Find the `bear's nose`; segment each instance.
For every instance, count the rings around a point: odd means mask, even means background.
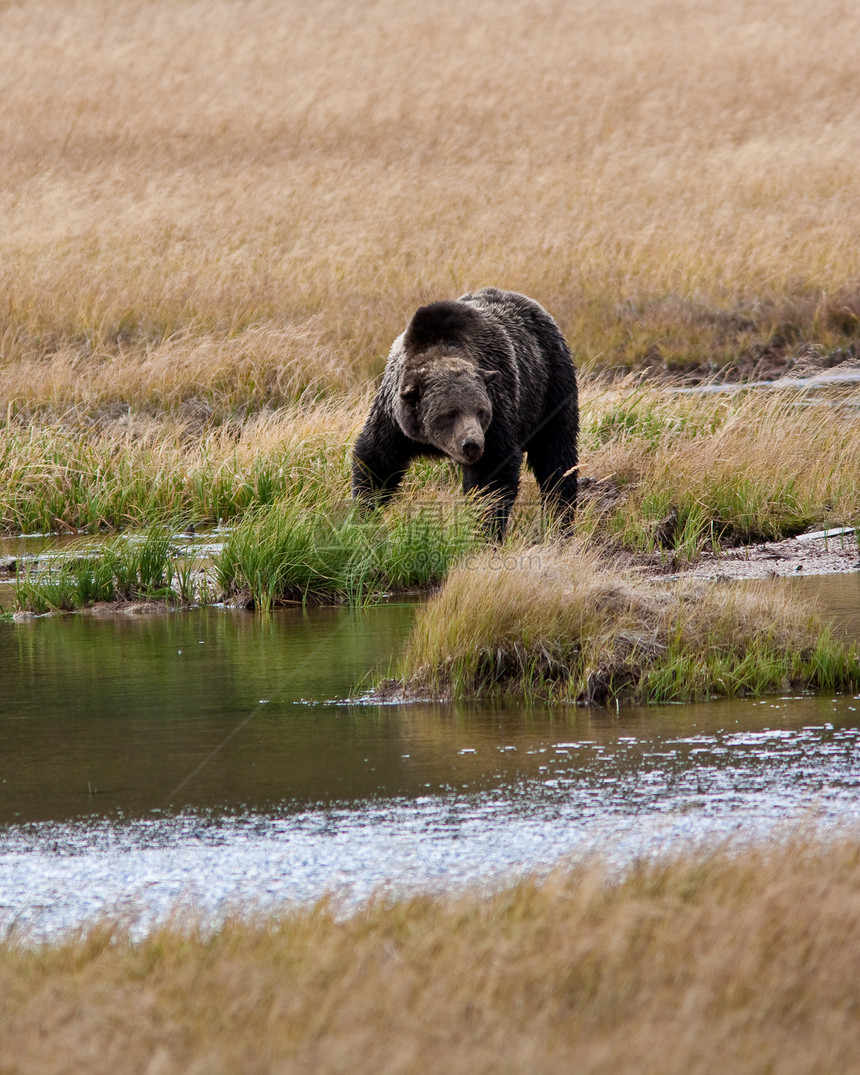
[[[472,462],[476,461],[481,455],[483,451],[483,444],[473,437],[465,437],[461,443],[461,449],[465,457]]]

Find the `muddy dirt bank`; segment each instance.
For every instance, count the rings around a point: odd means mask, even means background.
[[[633,571],[658,577],[692,577],[715,580],[746,579],[831,574],[860,570],[860,530],[834,528],[782,540],[738,547],[720,552],[705,552],[693,563],[685,564],[669,559],[658,563],[654,561],[634,565]]]

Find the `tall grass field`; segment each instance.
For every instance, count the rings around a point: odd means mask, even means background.
[[[851,353],[860,323],[860,147],[853,118],[860,77],[844,43],[860,26],[851,6],[796,1],[789,19],[764,2],[483,4],[370,3],[304,6],[251,0],[189,5],[77,0],[5,6],[0,13],[0,192],[0,529],[10,532],[145,527],[167,517],[202,523],[226,520],[312,484],[334,503],[348,496],[348,452],[390,343],[419,303],[490,283],[533,294],[559,319],[583,373],[583,475],[612,480],[631,498],[599,525],[629,547],[647,548],[656,522],[675,511],[674,546],[691,555],[705,542],[784,535],[815,521],[858,521],[857,411],[810,411],[783,397],[766,404],[648,399],[623,383],[611,400],[601,381],[606,371],[767,365],[813,349]],[[440,468],[417,470],[433,490]]]
[[[860,30],[860,10],[835,0],[796,0],[785,11],[764,0],[663,0],[451,2],[278,3],[268,0],[197,3],[30,0],[0,9],[0,412],[22,417],[176,412],[204,423],[326,394],[359,392],[379,369],[387,347],[417,304],[490,283],[534,295],[555,315],[586,369],[638,363],[720,366],[746,356],[790,355],[805,342],[844,348],[855,338],[860,314],[860,143],[854,118],[860,79],[850,46]]]

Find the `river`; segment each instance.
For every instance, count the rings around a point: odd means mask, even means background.
[[[396,892],[491,884],[596,852],[620,866],[637,856],[726,838],[765,839],[804,823],[832,831],[860,823],[860,697],[784,696],[614,711],[435,705],[367,705],[349,701],[375,668],[386,668],[408,631],[416,605],[396,602],[358,611],[331,608],[260,615],[214,607],[152,615],[46,617],[0,626],[0,925],[50,937],[105,914],[124,913],[142,930],[185,907],[211,922],[228,913],[335,894],[348,904],[382,889]],[[860,640],[860,573],[791,580],[817,597],[845,635]]]

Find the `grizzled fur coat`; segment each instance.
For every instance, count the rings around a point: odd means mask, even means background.
[[[538,303],[518,293],[486,288],[452,301],[441,301],[419,308],[391,348],[382,381],[365,424],[353,447],[352,494],[370,505],[383,503],[395,490],[413,458],[420,456],[448,456],[462,467],[464,491],[484,496],[488,527],[494,539],[502,538],[518,489],[521,466],[525,458],[536,477],[544,503],[568,526],[572,522],[577,490],[578,405],[576,375],[570,351],[555,321]]]

